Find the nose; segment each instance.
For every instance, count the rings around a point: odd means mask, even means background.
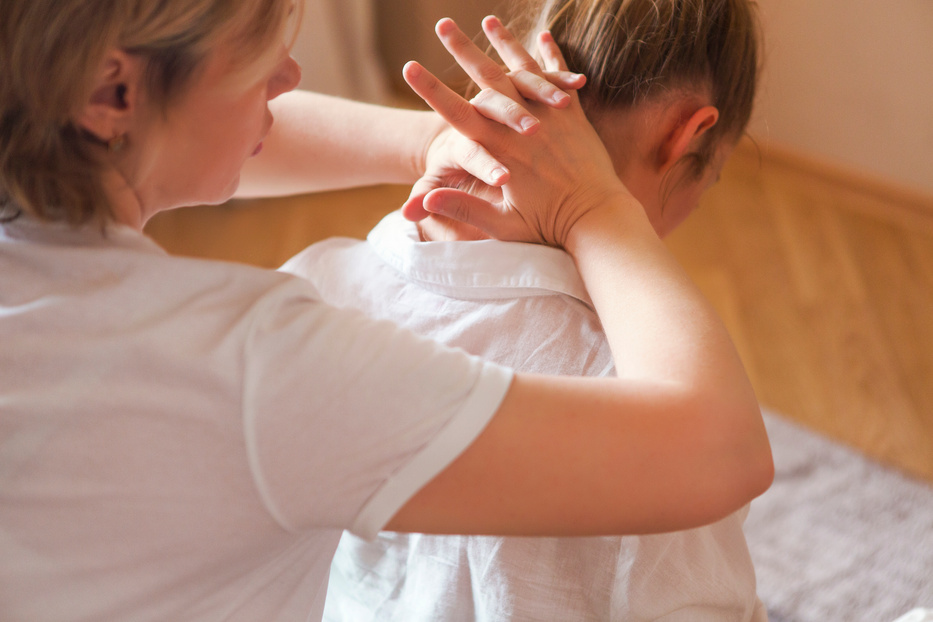
[[[284,93],[294,90],[300,82],[301,76],[301,71],[300,67],[295,59],[288,55],[282,61],[276,72],[269,81],[267,92],[268,99],[270,100]]]

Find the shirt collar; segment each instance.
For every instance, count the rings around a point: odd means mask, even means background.
[[[421,242],[416,224],[408,221],[397,211],[385,217],[369,234],[367,239],[377,256],[403,274],[405,278],[427,289],[457,298],[474,299],[507,298],[551,295],[558,293],[572,296],[592,308],[592,304],[572,258],[563,250],[542,245],[490,240],[459,242]]]

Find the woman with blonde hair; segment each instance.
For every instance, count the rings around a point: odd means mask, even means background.
[[[560,535],[656,531],[702,524],[729,514],[766,488],[771,476],[770,454],[757,403],[722,324],[655,239],[642,210],[616,176],[572,95],[562,94],[544,78],[573,81],[567,74],[545,74],[514,47],[510,57],[518,72],[508,77],[480,54],[462,60],[468,70],[484,72],[490,88],[472,104],[445,91],[427,72],[408,66],[410,82],[463,136],[448,130],[435,114],[389,110],[291,91],[299,70],[288,54],[290,1],[280,0],[6,0],[0,6],[0,435],[0,618],[30,620],[313,620],[321,617],[329,564],[343,528],[365,536],[383,529],[430,532]],[[503,187],[502,203],[470,202],[469,223],[488,228],[502,224],[504,237],[535,238],[520,222],[541,222],[548,235],[535,241],[563,245],[578,261],[615,349],[656,339],[671,304],[687,317],[655,352],[671,364],[671,382],[524,375],[323,301],[313,286],[294,276],[235,264],[170,257],[141,232],[146,219],[164,209],[225,200],[237,192],[260,194],[455,175],[459,170]],[[651,281],[637,305],[651,320],[632,332],[611,293],[634,279]],[[667,453],[678,456],[663,489],[642,483],[648,458],[664,464]],[[431,210],[458,209],[464,197],[441,187],[414,201]],[[528,158],[545,151],[553,154],[532,172]],[[557,50],[546,46],[549,69],[559,70]]]

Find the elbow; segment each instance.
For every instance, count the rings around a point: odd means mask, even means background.
[[[762,437],[758,442],[758,447],[752,456],[748,457],[748,480],[746,484],[750,501],[764,493],[771,487],[775,474],[775,468],[769,440],[766,432],[762,430]]]
[[[705,422],[693,438],[696,447],[702,447],[701,452],[706,457],[696,456],[704,463],[696,471],[694,483],[697,495],[694,499],[696,514],[692,516],[695,526],[715,522],[740,509],[768,490],[774,479],[774,464],[770,445],[759,407],[755,404],[710,407],[702,418]]]
[[[754,497],[759,496],[768,490],[771,486],[774,480],[775,474],[775,470],[772,451],[766,432],[763,433],[762,445],[756,459],[757,461],[755,473],[756,478],[753,483],[755,492]]]
[[[770,443],[759,406],[756,400],[745,405],[737,416],[734,427],[736,434],[733,440],[734,450],[740,458],[745,473],[742,483],[749,501],[767,491],[773,482],[775,472],[772,452]]]
[[[722,470],[721,475],[727,488],[721,490],[724,505],[722,509],[724,514],[730,513],[746,505],[769,489],[773,482],[775,471],[771,447],[757,402],[754,406],[746,406],[737,413],[731,413],[728,417],[729,432],[720,437],[724,444],[719,449],[720,454],[724,459],[719,466]]]

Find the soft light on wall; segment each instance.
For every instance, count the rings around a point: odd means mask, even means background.
[[[933,3],[929,0],[818,0],[759,0],[766,37],[765,75],[751,133],[761,142],[782,146],[933,196]]]

